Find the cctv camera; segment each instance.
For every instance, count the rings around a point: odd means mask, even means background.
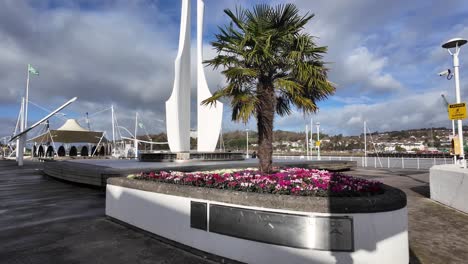
[[[451,70],[449,69],[446,70],[439,73],[439,76],[449,76],[451,72]]]

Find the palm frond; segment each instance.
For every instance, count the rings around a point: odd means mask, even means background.
[[[302,85],[298,82],[297,81],[284,78],[279,78],[275,80],[274,84],[276,88],[283,90],[288,93],[294,94],[294,93],[298,94],[299,93],[303,93],[303,85]]]
[[[324,55],[327,51],[327,47],[316,45],[314,37],[302,31],[307,23],[315,16],[309,13],[301,15],[299,9],[293,4],[278,5],[274,7],[264,4],[259,4],[249,10],[237,6],[234,12],[228,9],[224,10],[232,22],[224,27],[219,27],[219,33],[215,35],[215,41],[211,42],[218,55],[204,63],[215,68],[225,68],[222,72],[227,79],[228,85],[215,93],[202,103],[213,103],[217,100],[226,97],[230,99],[233,112],[232,119],[245,122],[257,111],[261,111],[262,107],[255,107],[261,104],[263,99],[256,91],[258,85],[269,85],[268,89],[274,89],[276,94],[275,99],[275,110],[278,115],[290,115],[292,105],[305,112],[313,112],[318,110],[316,102],[325,99],[335,92],[335,87],[328,79],[327,74],[328,70],[322,60]]]
[[[281,116],[290,115],[292,111],[290,105],[290,100],[286,97],[282,96],[278,96],[276,100],[276,113]]]
[[[239,67],[233,66],[221,72],[227,77],[228,81],[230,80],[234,80],[254,78],[257,77],[257,71],[254,69]]]
[[[245,17],[246,10],[239,6],[237,6],[236,9],[236,14],[234,14],[230,9],[226,9],[225,8],[224,13],[227,14],[232,21],[232,22],[236,24],[237,27],[243,30],[244,29]]]

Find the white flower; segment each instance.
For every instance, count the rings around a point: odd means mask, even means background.
[[[242,182],[240,185],[243,187],[251,187],[253,184],[252,183]]]

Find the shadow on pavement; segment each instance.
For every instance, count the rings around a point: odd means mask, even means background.
[[[411,247],[410,248],[410,264],[422,264],[422,263],[417,256],[416,256]]]
[[[418,186],[410,188],[410,190],[411,190],[427,198],[430,198],[430,189],[429,185],[421,185],[423,186]]]

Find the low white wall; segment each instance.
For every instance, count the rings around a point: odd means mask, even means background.
[[[247,263],[289,263],[378,263],[405,264],[409,263],[409,257],[407,213],[406,207],[398,210],[380,213],[362,214],[346,214],[354,219],[354,252],[335,252],[295,248],[252,241],[218,234],[196,229],[190,228],[190,201],[198,201],[210,204],[219,204],[266,211],[303,215],[320,216],[341,216],[345,214],[337,214],[311,213],[234,205],[144,191],[107,184],[106,196],[106,215],[117,219],[155,234],[206,252]]]
[[[432,199],[461,211],[468,213],[468,169],[464,169],[457,165],[451,164],[449,165],[443,165],[433,166],[430,170],[430,195]]]

